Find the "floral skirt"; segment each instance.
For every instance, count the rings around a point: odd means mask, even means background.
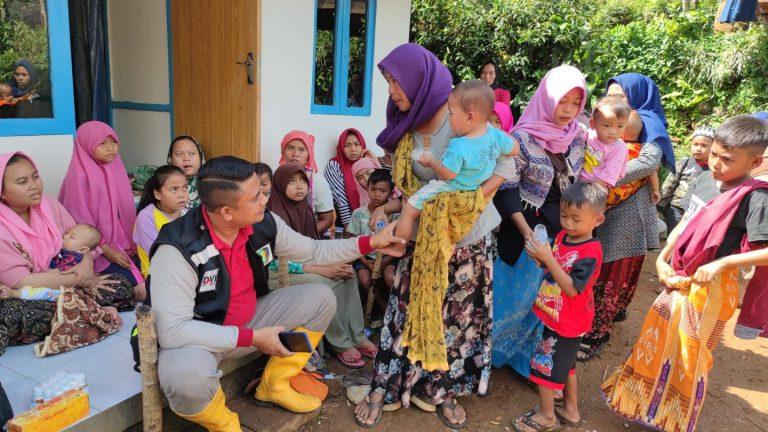
[[[599,277],[594,286],[595,315],[591,332],[584,337],[584,343],[600,343],[606,341],[610,335],[614,320],[619,312],[626,309],[631,302],[639,282],[640,275],[644,261],[645,255],[630,257],[602,264]]]
[[[410,274],[413,250],[413,245],[409,246],[405,256],[400,261],[384,318],[379,349],[374,365],[373,390],[384,394],[385,404],[400,402],[407,408],[412,394],[429,393],[433,404],[441,404],[445,399],[477,393],[482,395],[487,392],[491,365],[492,293],[493,263],[491,259],[492,240],[490,234],[484,239],[468,246],[457,248],[449,263],[449,284],[442,307],[442,311],[449,370],[424,371],[419,363],[411,364],[407,357],[407,348],[402,346],[402,334],[408,311],[410,296]]]
[[[498,367],[509,364],[520,376],[529,377],[531,368],[530,363],[536,348],[539,344],[544,326],[540,319],[533,312],[533,305],[540,287],[544,272],[530,257],[524,250],[513,267],[498,258],[494,265],[494,276],[495,288],[493,309],[495,318],[493,333],[493,366]]]

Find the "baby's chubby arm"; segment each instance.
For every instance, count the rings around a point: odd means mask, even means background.
[[[447,168],[441,161],[437,160],[431,152],[425,150],[422,154],[417,161],[420,164],[425,167],[433,170],[440,179],[445,181],[454,179],[458,174]]]

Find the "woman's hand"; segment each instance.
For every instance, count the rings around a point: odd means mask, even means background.
[[[75,276],[75,280],[74,285],[80,287],[88,287],[92,285],[94,280],[93,257],[89,254],[84,254],[81,262],[67,270],[61,272],[62,274],[67,275],[71,274]]]
[[[90,288],[95,297],[100,300],[102,297],[100,291],[109,292],[113,293],[117,290],[113,287],[121,284],[120,281],[112,279],[110,275],[96,275]]]
[[[122,251],[116,248],[109,244],[104,243],[101,247],[103,251],[105,258],[111,262],[119,265],[124,268],[129,269],[131,265],[130,260],[126,254]]]
[[[656,267],[659,280],[662,285],[669,289],[674,289],[671,279],[676,275],[673,268],[660,256],[656,262]]]
[[[721,259],[719,259],[699,267],[693,275],[692,278],[694,281],[700,284],[711,282],[715,278],[717,274],[721,273],[726,267],[725,262]]]

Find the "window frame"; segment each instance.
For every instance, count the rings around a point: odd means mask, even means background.
[[[336,0],[336,33],[334,37],[334,84],[333,93],[335,102],[331,105],[315,104],[315,77],[316,55],[318,10],[319,0],[314,0],[314,17],[312,55],[312,66],[310,96],[310,114],[361,116],[370,116],[371,106],[373,66],[377,0],[368,0],[366,38],[365,73],[363,79],[363,103],[361,107],[348,107],[349,46],[350,39],[349,30],[351,11],[351,0]]]
[[[71,58],[70,35],[68,5],[67,1],[46,1],[48,20],[48,39],[51,89],[53,118],[14,118],[0,119],[0,137],[52,135],[72,135],[75,131],[74,98]]]

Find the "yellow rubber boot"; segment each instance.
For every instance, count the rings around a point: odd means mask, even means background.
[[[312,353],[294,353],[293,355],[283,358],[272,356],[266,366],[259,386],[256,391],[255,397],[257,401],[279,405],[289,411],[297,413],[311,412],[320,408],[322,402],[319,398],[297,392],[290,386],[290,378],[295,376],[304,368]],[[322,339],[323,333],[311,331],[301,327],[294,330],[308,334],[311,344],[314,349]]]
[[[210,432],[242,432],[239,420],[238,415],[227,408],[225,404],[225,397],[220,386],[213,399],[204,410],[197,414],[191,415],[186,415],[178,414],[183,418],[200,425],[204,427]]]

